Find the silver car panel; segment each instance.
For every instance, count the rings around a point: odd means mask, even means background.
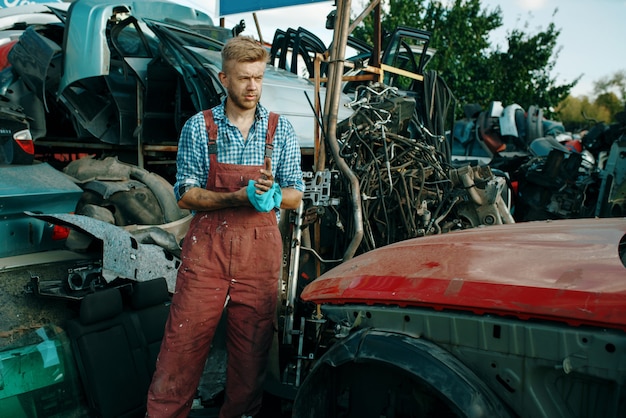
[[[72,3],[69,10],[66,30],[65,61],[64,73],[59,86],[59,93],[63,92],[73,82],[86,78],[107,75],[110,68],[110,51],[107,44],[106,33],[107,24],[118,8],[125,8],[138,19],[167,19],[175,21],[212,24],[212,19],[206,14],[198,10],[169,1],[157,0],[142,0],[122,2],[116,1],[88,0],[80,0]]]

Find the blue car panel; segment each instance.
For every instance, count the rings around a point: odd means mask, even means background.
[[[27,210],[38,213],[66,213],[73,212],[82,193],[82,189],[67,176],[46,163],[36,163],[32,165],[4,165],[0,167],[0,234],[3,238],[0,242],[0,257],[5,257],[54,249],[64,248],[64,240],[53,240],[54,225],[28,216],[23,212]]]

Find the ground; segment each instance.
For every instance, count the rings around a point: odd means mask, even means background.
[[[61,325],[69,318],[76,315],[79,306],[78,302],[70,302],[58,299],[37,297],[27,289],[32,277],[37,276],[44,280],[58,280],[67,278],[68,269],[73,263],[64,264],[40,265],[0,271],[0,351],[27,344],[37,344],[42,341],[35,331],[45,325],[53,324]],[[260,418],[274,418],[287,417],[291,415],[291,411],[276,398],[268,394],[265,399]],[[207,405],[207,409],[194,410],[189,417],[217,417],[220,399],[216,405]],[[75,410],[64,411],[62,418],[91,418],[91,414],[81,403]],[[57,415],[53,418],[61,418]]]
[[[46,325],[61,325],[69,318],[75,314],[78,304],[56,299],[42,298],[36,296],[27,290],[32,276],[38,276],[43,279],[50,280],[54,279],[58,280],[67,277],[68,264],[58,264],[56,265],[41,265],[0,271],[0,350],[5,350],[29,344],[37,344],[41,342],[41,338],[35,331]],[[61,413],[55,413],[54,408],[47,410],[55,418],[88,418],[92,416],[85,406],[84,402],[80,401],[71,409],[63,409]],[[23,411],[19,408],[10,410],[19,415],[24,412],[28,417],[32,413],[42,416],[26,407]],[[26,393],[18,398],[22,405],[29,405],[29,397]],[[2,399],[4,407],[16,406],[15,402],[7,404],[12,398]],[[35,404],[42,402],[38,400]]]
[[[0,272],[0,323],[0,349],[11,345],[46,324],[61,324],[74,313],[75,306],[62,300],[40,298],[27,291],[27,286],[30,282],[32,276],[38,276],[43,279],[48,280],[66,278],[68,265],[60,264],[54,265],[39,265],[9,270]]]

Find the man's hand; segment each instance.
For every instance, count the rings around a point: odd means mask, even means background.
[[[262,194],[266,192],[272,188],[274,181],[271,165],[271,158],[267,157],[266,156],[264,168],[260,170],[261,177],[257,179],[255,185],[257,194]]]

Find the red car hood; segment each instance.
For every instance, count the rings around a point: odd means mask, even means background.
[[[301,296],[303,300],[317,303],[344,304],[355,303],[431,307],[439,310],[444,309],[466,310],[480,314],[491,313],[516,316],[522,319],[546,319],[566,322],[573,325],[590,325],[626,329],[626,268],[620,258],[626,250],[626,218],[582,219],[522,223],[479,228],[408,240],[377,249],[356,257],[325,273],[306,287]]]

